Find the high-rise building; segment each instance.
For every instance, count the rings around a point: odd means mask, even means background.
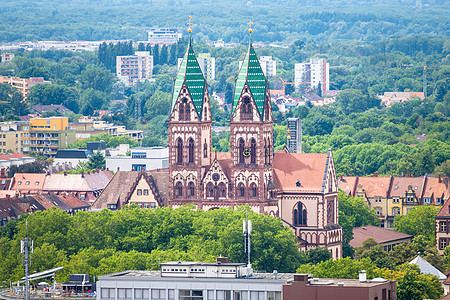
[[[212,58],[210,53],[200,53],[198,56],[197,60],[203,74],[207,80],[214,80],[215,78],[215,59],[213,56]],[[178,58],[178,69],[179,69],[183,60],[183,58]]]
[[[301,119],[299,118],[288,118],[287,121],[287,144],[286,144],[289,152],[292,153],[302,153],[302,126]]]
[[[22,153],[24,149],[24,137],[26,136],[24,132],[29,130],[29,123],[25,121],[12,121],[8,122],[4,122],[0,123],[0,153],[12,152],[17,153]]]
[[[153,56],[151,56],[149,51],[136,51],[134,55],[122,56],[116,56],[116,69],[117,75],[122,82],[127,85],[134,85],[138,81],[144,81],[150,78],[152,74],[153,70]]]
[[[14,77],[0,76],[0,83],[4,83],[9,84],[16,88],[22,93],[24,101],[25,100],[26,100],[31,88],[35,85],[38,84],[51,84],[51,81],[47,81],[42,77],[36,77],[26,78]]]
[[[316,89],[320,82],[321,88],[321,92],[323,93],[329,90],[329,63],[326,62],[326,59],[314,58],[316,59],[311,59],[309,63],[295,63],[295,84],[297,89],[303,84],[307,85],[310,89]]]
[[[177,30],[179,29],[173,28],[151,28],[148,32],[148,42],[155,44],[168,44],[175,43],[182,38],[182,33]]]
[[[69,128],[68,119],[67,117],[51,117],[49,118],[40,118],[30,119],[29,131],[24,131],[24,148],[23,152],[35,152],[49,156],[55,156],[58,149],[66,149],[68,145],[76,141],[76,133],[74,129]]]
[[[272,59],[272,56],[261,56],[260,59],[261,66],[265,75],[268,77],[271,77],[276,76],[276,61]]]

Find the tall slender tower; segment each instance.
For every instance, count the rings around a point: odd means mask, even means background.
[[[234,188],[233,199],[241,201],[262,201],[269,199],[268,184],[272,177],[273,149],[273,121],[268,82],[264,74],[251,42],[252,24],[250,21],[250,43],[236,81],[230,126],[230,148],[233,165],[231,177],[231,183]]]
[[[169,166],[170,180],[169,199],[172,201],[178,201],[182,204],[199,199],[202,193],[201,186],[201,181],[205,168],[210,165],[211,159],[211,117],[210,104],[206,81],[204,77],[192,47],[192,41],[189,35],[189,43],[177,74],[174,84],[174,88],[171,103],[171,111],[169,119]],[[189,17],[189,34],[191,33],[191,17]]]

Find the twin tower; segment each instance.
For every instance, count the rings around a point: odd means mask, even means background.
[[[211,108],[207,85],[193,49],[191,39],[189,39],[189,44],[183,58],[174,83],[169,122],[169,167],[170,177],[169,200],[172,206],[194,203],[204,209],[248,203],[258,212],[270,214],[269,206],[276,205],[275,186],[273,182],[273,120],[268,83],[251,42],[236,80],[230,123],[230,153],[212,153],[211,136]]]

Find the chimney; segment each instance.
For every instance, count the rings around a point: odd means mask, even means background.
[[[406,177],[411,177],[410,173],[407,173]]]
[[[361,270],[359,273],[359,282],[366,282],[367,280],[367,275],[365,270]]]
[[[84,175],[84,171],[81,172],[81,177],[84,178],[85,176]]]
[[[67,176],[67,172],[64,172],[64,176]]]
[[[11,196],[8,194],[6,194],[6,197],[8,201],[11,201]]]
[[[217,257],[217,263],[227,263],[229,262],[228,257],[223,257],[219,256],[221,257]]]
[[[1,171],[1,178],[6,178],[5,169],[6,168],[2,168]]]
[[[374,175],[374,177],[378,177],[378,172],[375,172]]]
[[[438,178],[438,182],[441,183],[442,181],[441,175],[439,174]],[[5,169],[2,169],[2,173],[3,171]],[[3,177],[2,176],[2,178],[3,178]]]
[[[308,276],[309,278],[308,274],[294,274],[294,282],[308,282]]]
[[[343,175],[340,175],[339,180],[339,181],[343,181]]]

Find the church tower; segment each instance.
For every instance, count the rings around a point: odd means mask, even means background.
[[[263,72],[259,61],[250,40],[248,49],[236,80],[230,127],[230,149],[233,166],[232,170],[231,183],[234,188],[233,200],[249,202],[267,200],[274,198],[269,189],[272,184],[273,170],[273,122],[271,105],[268,82]],[[250,27],[249,32],[253,32]]]
[[[201,198],[201,181],[204,171],[211,164],[211,117],[210,102],[206,82],[192,47],[192,42],[189,36],[189,43],[183,58],[174,83],[174,87],[171,102],[171,111],[169,119],[169,169],[170,177],[169,199],[182,205]]]

